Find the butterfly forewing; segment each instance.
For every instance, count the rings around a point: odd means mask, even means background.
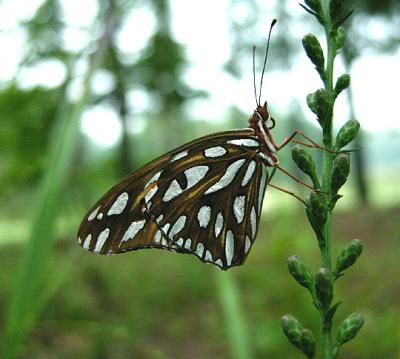
[[[213,263],[224,270],[243,263],[256,236],[263,197],[268,176],[265,167],[258,155],[260,145],[252,129],[243,129],[209,135],[189,143],[164,155],[133,173],[106,193],[92,208],[82,222],[78,235],[78,241],[85,249],[102,254],[111,254],[143,248],[162,248],[184,253],[192,253],[205,262]]]

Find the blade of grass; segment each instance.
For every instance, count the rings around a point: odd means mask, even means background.
[[[29,331],[33,327],[42,306],[39,302],[40,294],[46,280],[47,261],[54,239],[54,228],[63,185],[68,177],[68,172],[79,135],[79,120],[82,112],[88,101],[92,75],[101,62],[103,58],[110,41],[111,29],[114,25],[114,13],[110,11],[105,20],[105,29],[102,37],[98,39],[96,50],[91,56],[87,72],[82,84],[82,93],[78,101],[72,107],[70,111],[63,104],[55,121],[55,128],[53,140],[49,147],[50,158],[47,171],[44,175],[38,194],[31,231],[27,242],[26,247],[15,277],[14,289],[11,298],[7,314],[3,339],[2,358],[7,359],[14,359],[22,349],[22,345]]]
[[[224,313],[226,330],[227,335],[233,356],[232,357],[236,359],[250,359],[251,357],[247,330],[240,306],[240,297],[233,274],[230,272],[217,271],[216,274],[216,284],[220,302]]]

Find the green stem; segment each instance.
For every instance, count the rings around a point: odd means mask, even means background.
[[[325,73],[326,73],[325,84],[325,89],[330,95],[330,99],[327,119],[323,127],[323,142],[325,147],[330,150],[333,148],[333,136],[332,132],[333,112],[334,99],[333,90],[333,76],[334,60],[336,53],[336,45],[335,40],[332,34],[332,24],[329,13],[328,0],[325,4],[325,32],[327,44],[327,59]],[[324,151],[323,158],[323,170],[322,187],[327,196],[328,205],[327,218],[323,228],[324,240],[324,244],[321,248],[321,262],[322,266],[331,271],[332,264],[331,251],[332,214],[332,206],[329,204],[332,202],[331,181],[333,160],[334,158],[332,152]],[[320,309],[320,317],[322,337],[322,350],[324,359],[332,359],[332,326],[331,319],[327,319],[327,313],[328,309]]]

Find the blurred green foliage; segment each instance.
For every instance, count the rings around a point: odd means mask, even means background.
[[[140,251],[119,256],[101,257],[82,251],[75,243],[75,233],[81,217],[94,200],[121,176],[122,145],[111,149],[101,148],[81,136],[63,181],[62,193],[57,202],[59,213],[56,223],[56,246],[47,259],[50,263],[45,272],[46,285],[38,304],[37,322],[23,349],[23,357],[33,358],[232,358],[231,346],[227,338],[222,305],[218,299],[214,268],[202,264],[192,257],[157,251]],[[76,53],[63,48],[62,34],[67,25],[63,21],[59,1],[46,0],[32,17],[20,24],[25,30],[28,48],[18,70],[41,62],[46,59],[56,59],[65,65],[66,76],[62,84],[55,88],[21,88],[16,81],[1,84],[0,97],[0,166],[2,207],[0,211],[0,330],[3,330],[19,260],[23,256],[36,205],[36,194],[40,179],[48,173],[50,142],[60,140],[54,134],[55,121],[60,109],[69,109],[72,103],[65,90],[73,81],[71,65],[88,59],[88,48]],[[136,111],[128,106],[122,111],[127,92],[134,88],[144,89],[155,106],[149,112],[147,129],[139,135],[132,135],[125,126],[123,130],[129,141],[129,168],[133,169],[159,155],[171,146],[217,130],[244,126],[247,115],[233,106],[224,123],[211,125],[203,121],[186,121],[185,107],[190,99],[207,94],[187,86],[182,77],[188,64],[184,50],[171,34],[168,1],[154,0],[151,4],[158,26],[138,58],[126,62],[126,54],[121,54],[113,41],[100,68],[110,71],[117,84],[109,93],[89,97],[83,107],[110,101],[123,122],[123,115],[135,126]],[[284,259],[293,254],[308,258],[317,249],[301,212],[268,209],[264,215],[258,240],[244,267],[233,270],[232,275],[238,285],[244,320],[247,324],[251,350],[255,358],[297,357],[295,349],[289,347],[279,328],[279,316],[294,307],[304,325],[314,330],[316,319],[307,295],[291,281]],[[356,210],[352,209],[337,218],[336,231],[343,242],[336,244],[339,249],[354,236],[364,239],[366,254],[360,262],[361,270],[347,274],[346,288],[339,289],[350,293],[338,316],[355,307],[366,315],[366,322],[356,344],[342,348],[345,358],[398,358],[400,350],[398,287],[398,210]],[[248,34],[254,32],[254,14],[258,8],[256,0],[247,3],[251,10],[245,21],[233,24],[232,58],[226,67],[233,73],[240,74],[238,62],[251,53]],[[91,20],[100,28],[112,6],[117,6],[117,17],[109,35],[114,41],[125,17],[140,4],[130,1],[99,1],[99,18]],[[303,115],[294,105],[288,120],[278,108],[273,110],[278,123],[275,133],[277,138],[283,138]],[[277,63],[290,63],[296,47],[282,30],[277,36]],[[279,2],[278,13],[289,22],[290,17],[283,2]],[[281,153],[280,158],[290,167],[289,153]],[[165,136],[165,128],[171,129],[170,136]],[[241,6],[242,1],[232,1],[233,5]],[[313,127],[307,131],[313,137]],[[302,130],[309,125],[301,124]]]

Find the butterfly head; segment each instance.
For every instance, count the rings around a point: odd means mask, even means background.
[[[279,162],[276,156],[277,147],[273,139],[271,134],[271,130],[275,127],[275,121],[270,114],[267,103],[266,101],[263,106],[259,105],[256,109],[253,114],[249,120],[249,127],[254,129],[255,133],[258,137],[264,148],[263,153],[271,160],[270,165],[275,164]]]

